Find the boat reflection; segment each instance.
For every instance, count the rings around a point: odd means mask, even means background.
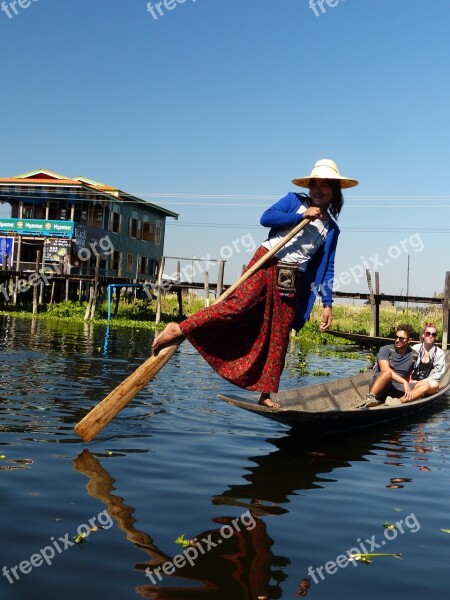
[[[336,481],[329,474],[339,468],[351,467],[353,462],[369,460],[364,457],[371,454],[379,437],[373,434],[369,436],[367,432],[363,435],[353,435],[352,444],[343,444],[338,441],[323,441],[312,442],[303,447],[298,448],[298,439],[288,436],[275,440],[270,440],[278,449],[273,453],[248,458],[254,464],[243,477],[248,483],[234,485],[219,495],[213,497],[213,503],[239,506],[249,510],[256,515],[280,515],[287,512],[291,496],[305,490],[323,487],[326,483]]]

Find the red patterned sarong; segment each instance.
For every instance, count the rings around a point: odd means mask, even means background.
[[[280,297],[277,286],[277,260],[272,258],[244,282],[226,299],[199,312],[180,323],[180,328],[188,340],[219,375],[234,384],[245,389],[268,393],[277,392],[285,360],[285,356],[295,313],[296,297]],[[247,268],[249,268],[266,253],[267,249],[259,247]]]

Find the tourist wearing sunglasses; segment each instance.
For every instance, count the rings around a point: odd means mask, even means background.
[[[380,348],[377,357],[377,362],[374,368],[374,374],[371,382],[369,388],[370,393],[366,396],[366,401],[361,408],[368,408],[379,405],[383,400],[387,404],[399,404],[404,401],[397,399],[404,398],[408,401],[413,400],[413,395],[409,380],[417,356],[416,352],[411,349],[409,345],[413,335],[413,330],[411,326],[407,324],[402,324],[397,327],[396,332],[394,345],[386,345]]]
[[[421,337],[422,342],[412,346],[412,350],[417,352],[417,358],[414,365],[409,384],[412,391],[410,400],[403,397],[399,398],[403,403],[415,400],[424,396],[431,395],[437,392],[439,388],[439,383],[445,371],[445,354],[443,350],[436,345],[437,330],[433,323],[427,322],[423,330]]]

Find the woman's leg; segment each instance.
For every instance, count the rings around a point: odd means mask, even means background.
[[[280,408],[280,405],[272,400],[270,394],[271,393],[261,393],[260,396],[258,403],[259,404],[266,407],[276,409]]]

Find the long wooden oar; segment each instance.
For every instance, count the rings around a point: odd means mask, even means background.
[[[86,442],[92,440],[155,376],[170,359],[185,338],[181,338],[159,352],[157,356],[151,356],[84,417],[75,427],[75,432]],[[298,224],[268,252],[251,267],[214,302],[216,303],[222,301],[234,292],[236,288],[254,273],[283,247],[309,223],[311,219],[305,218]]]

